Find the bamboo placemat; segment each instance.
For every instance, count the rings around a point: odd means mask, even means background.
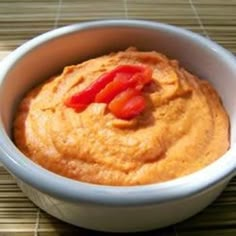
[[[26,41],[46,31],[65,25],[89,20],[106,19],[115,19],[119,18],[128,19],[145,19],[168,23],[189,29],[213,40],[217,42],[234,53],[236,53],[236,0],[230,0],[226,1],[218,0],[105,0],[94,1],[90,0],[23,0],[19,1],[15,0],[0,0],[0,59]],[[28,200],[19,189],[13,179],[4,168],[0,166],[0,236],[11,236],[16,235],[29,236],[84,235],[106,235],[101,233],[97,233],[69,225],[60,221],[45,213]],[[230,236],[236,236],[236,178],[234,178],[221,196],[210,206],[201,213],[182,223],[164,229],[138,235],[187,236],[210,235],[219,236],[223,235]]]

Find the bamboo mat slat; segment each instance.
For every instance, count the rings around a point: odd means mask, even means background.
[[[194,31],[217,42],[232,52],[236,54],[236,0],[144,0],[56,0],[0,0],[0,60],[17,47],[26,41],[40,34],[61,26],[90,20],[107,19],[143,19],[157,21],[175,25]],[[69,225],[58,220],[34,206],[20,190],[13,179],[4,168],[0,166],[0,236],[30,236],[93,235],[111,235],[109,234],[97,233]],[[208,236],[212,235],[217,236],[236,236],[236,177],[230,183],[221,196],[210,206],[196,216],[179,224],[167,228],[146,233],[141,233],[137,235],[186,236]]]
[[[11,51],[27,40],[37,35],[57,27],[78,22],[89,20],[118,18],[141,19],[153,20],[181,26],[211,38],[230,50],[236,53],[236,32],[235,28],[236,22],[236,0],[221,1],[211,0],[153,0],[102,0],[98,1],[88,0],[65,0],[35,1],[29,0],[15,1],[17,0],[6,1],[0,0],[0,51]]]

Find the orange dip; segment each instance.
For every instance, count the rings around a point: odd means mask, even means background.
[[[158,52],[141,52],[131,48],[130,49],[89,60],[80,64],[65,67],[62,74],[50,79],[26,94],[19,106],[14,123],[14,140],[19,149],[28,157],[43,167],[60,175],[81,181],[105,185],[114,185],[118,186],[139,185],[160,182],[169,180],[192,173],[208,165],[225,153],[229,146],[229,122],[228,117],[219,97],[216,92],[208,82],[200,79],[181,68],[176,60],[171,60]],[[119,119],[107,110],[106,104],[93,102],[81,112],[77,112],[64,104],[65,99],[87,87],[102,74],[122,64],[146,65],[152,68],[152,83],[146,87],[142,93],[146,102],[145,110],[132,119],[128,120]]]

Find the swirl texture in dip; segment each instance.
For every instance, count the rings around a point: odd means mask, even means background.
[[[229,148],[229,124],[228,117],[216,92],[208,82],[198,78],[179,66],[177,60],[170,60],[165,56],[156,52],[141,52],[131,48],[125,51],[114,53],[97,58],[89,60],[81,64],[65,67],[63,73],[50,79],[26,94],[19,106],[14,123],[14,139],[16,144],[24,154],[40,165],[60,175],[86,182],[107,185],[139,185],[165,181],[189,174],[198,170],[211,163],[221,156]],[[126,120],[118,119],[106,109],[106,105],[101,103],[91,103],[83,112],[78,112],[64,105],[65,99],[88,86],[102,74],[122,64],[143,64],[152,68],[153,72],[152,77],[153,81],[143,92],[147,105],[144,111],[132,120]]]

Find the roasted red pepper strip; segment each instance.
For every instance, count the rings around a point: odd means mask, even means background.
[[[150,68],[143,68],[143,72],[138,72],[134,74],[118,73],[113,81],[111,82],[103,89],[97,94],[95,98],[95,102],[102,103],[108,103],[117,95],[128,88],[134,88],[138,90],[141,90],[145,84],[149,83],[151,81],[152,71]]]
[[[65,100],[64,104],[68,107],[70,107],[74,109],[79,112],[80,111],[84,110],[87,106],[87,104],[77,103],[76,100],[77,102],[77,98],[76,96],[72,96],[70,97],[66,100]]]
[[[124,91],[118,95],[109,103],[108,107],[111,112],[117,117],[123,119],[131,119],[133,118],[144,110],[146,104],[144,99],[141,95],[140,91],[137,90],[132,88],[128,88],[128,89]]]
[[[85,107],[94,101],[96,94],[102,90],[107,84],[113,80],[115,75],[114,71],[111,72],[107,73],[106,73],[101,76],[90,85],[90,86],[83,90],[73,95],[68,99],[66,100],[65,105],[69,107],[76,108],[78,107],[78,103],[79,105],[80,103],[81,107]]]
[[[124,106],[122,109],[122,112],[120,118],[125,119],[131,119],[135,117],[141,113],[145,108],[146,104],[145,100],[143,96],[139,95],[140,96],[135,96],[128,101]]]
[[[120,93],[130,87],[135,87],[137,84],[136,80],[131,79],[127,78],[127,74],[123,74],[123,73],[121,74],[117,74],[114,80],[111,82],[103,89],[97,94],[95,98],[95,102],[102,103],[107,103],[107,104],[115,97]]]
[[[148,67],[139,65],[120,65],[111,71],[102,75],[89,86],[85,89],[77,93],[70,97],[65,101],[65,105],[69,107],[73,108],[77,111],[80,111],[86,108],[90,103],[95,102],[101,102],[109,104],[108,108],[113,114],[119,118],[126,119],[130,119],[134,117],[144,110],[145,106],[145,100],[141,95],[141,91],[145,84],[150,82],[152,78],[152,69]]]
[[[145,70],[145,66],[135,65],[120,65],[111,71],[102,75],[90,85],[90,86],[83,90],[75,94],[71,97],[65,102],[66,106],[71,107],[78,107],[78,104],[81,104],[81,107],[85,107],[91,103],[94,102],[96,95],[108,84],[112,81],[113,81],[117,74],[119,73],[126,74],[128,78],[129,78],[136,73],[137,73],[141,72]]]
[[[74,108],[76,111],[80,111],[86,108],[94,99],[93,94],[88,90],[84,90],[80,92],[74,95],[73,95],[66,100],[65,100],[64,104],[68,107]]]

